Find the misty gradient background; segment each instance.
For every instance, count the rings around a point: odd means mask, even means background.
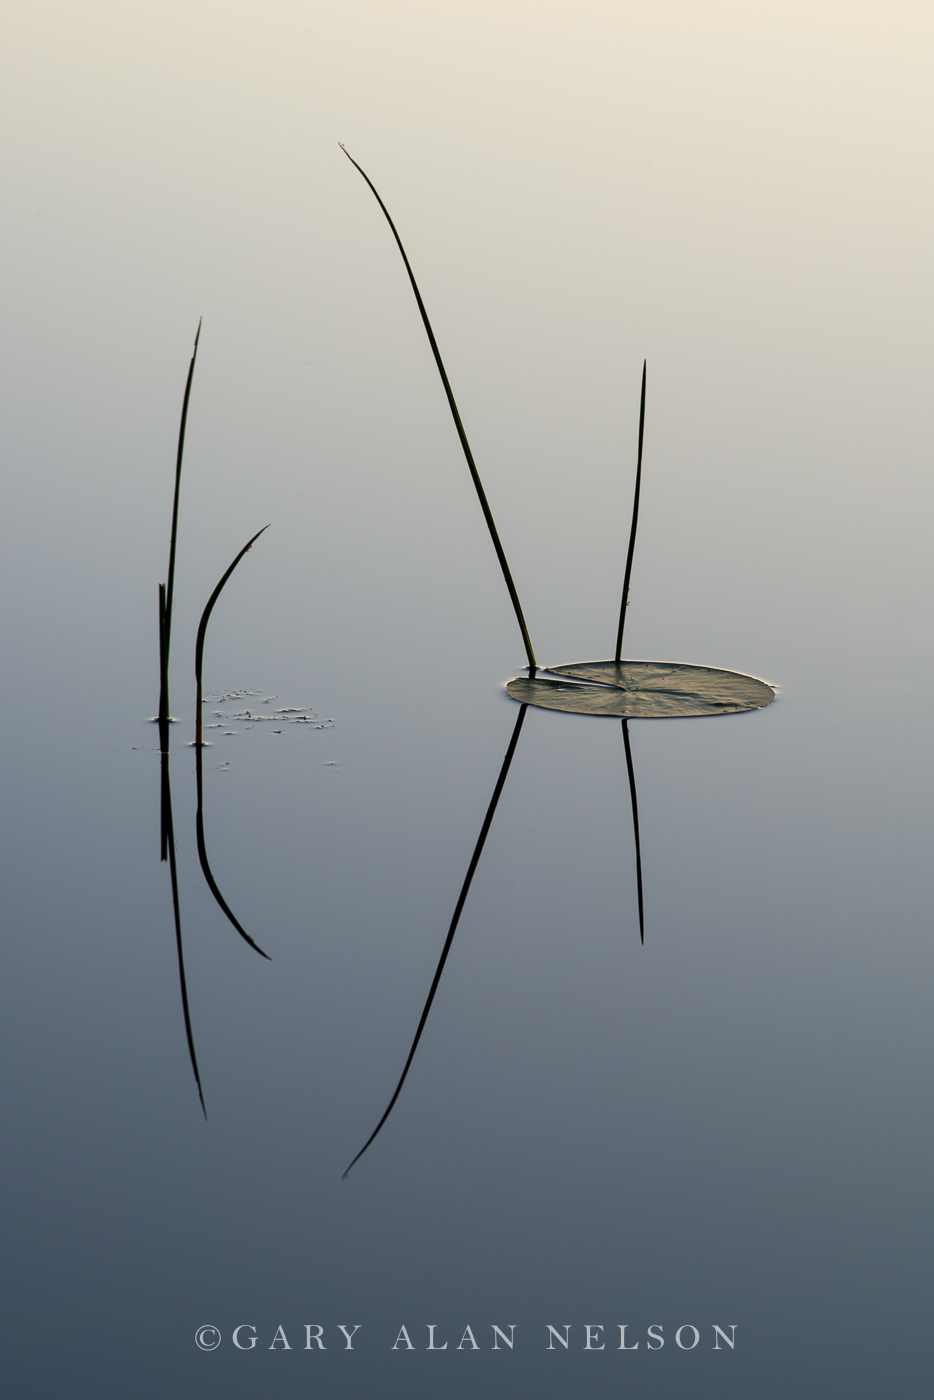
[[[924,4],[457,3],[15,2],[2,20],[2,685],[3,1393],[8,1396],[250,1398],[689,1397],[693,1400],[926,1394],[930,1362],[932,639],[932,11]],[[649,359],[645,469],[626,653],[751,671],[778,685],[778,703],[744,717],[632,724],[646,887],[646,944],[639,947],[629,795],[619,723],[530,710],[428,1028],[393,1118],[345,1183],[340,1175],[381,1115],[401,1068],[517,712],[502,686],[524,663],[520,639],[397,251],[373,197],[337,147],[340,139],[369,172],[394,215],[419,280],[543,664],[612,655],[631,503],[642,357]],[[334,719],[334,729],[239,732],[206,750],[205,826],[215,874],[232,908],[275,961],[265,964],[236,937],[203,884],[194,841],[194,633],[209,592],[239,547],[270,521],[215,609],[204,662],[207,688],[250,687]],[[179,1004],[168,868],[158,861],[157,583],[165,578],[178,412],[198,316],[204,316],[182,491],[172,670],[172,773],[189,991],[209,1121],[201,1119]],[[517,1325],[515,1352],[490,1352],[490,1324]],[[569,1352],[545,1351],[545,1324],[572,1324]],[[326,1326],[327,1353],[301,1352],[305,1322]],[[258,1328],[258,1349],[236,1353],[229,1334],[239,1322]],[[712,1324],[736,1325],[736,1352],[712,1351]],[[585,1323],[607,1327],[605,1352],[582,1351]],[[200,1324],[222,1328],[216,1353],[195,1348]],[[702,1330],[695,1352],[674,1347],[680,1324]],[[648,1325],[663,1324],[666,1348],[646,1354]],[[349,1355],[335,1324],[363,1324]],[[389,1350],[403,1323],[419,1350]],[[454,1350],[468,1323],[484,1350]],[[428,1322],[449,1350],[426,1354]],[[268,1350],[280,1322],[293,1351]],[[617,1352],[619,1322],[640,1351]]]

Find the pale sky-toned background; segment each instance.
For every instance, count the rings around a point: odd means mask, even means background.
[[[71,459],[61,498],[66,523],[101,527],[101,502],[84,490],[89,471],[116,514],[161,509],[164,460],[173,436],[178,364],[198,313],[206,316],[199,417],[191,426],[218,469],[205,479],[216,521],[239,533],[282,503],[312,531],[321,506],[340,510],[326,483],[362,455],[383,454],[389,488],[405,473],[419,499],[421,452],[457,455],[396,253],[367,192],[336,149],[342,139],[380,187],[409,246],[542,649],[580,646],[580,605],[549,586],[555,550],[574,549],[584,588],[613,602],[617,513],[624,513],[641,357],[650,359],[648,442],[653,465],[638,586],[659,603],[669,637],[650,634],[656,645],[689,646],[711,605],[749,623],[772,598],[743,601],[735,570],[782,579],[775,628],[798,632],[796,615],[815,601],[796,558],[804,547],[832,604],[885,645],[885,616],[870,563],[882,535],[923,556],[923,507],[904,514],[905,490],[927,491],[921,409],[930,379],[930,12],[926,6],[354,6],[162,5],[16,7],[5,21],[4,130],[8,439],[27,462]],[[708,593],[678,594],[683,630],[662,579],[675,555],[704,572]],[[374,499],[354,507],[353,526],[366,539],[385,524]],[[608,502],[596,516],[582,479]],[[306,482],[317,498],[294,504]],[[748,661],[767,670],[774,651]]]

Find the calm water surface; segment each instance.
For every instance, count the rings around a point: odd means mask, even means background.
[[[339,21],[286,8],[266,29],[241,6],[218,28],[211,5],[195,5],[188,52],[155,16],[137,30],[101,3],[90,39],[55,5],[55,42],[22,18],[20,100],[34,123],[20,141],[5,371],[8,463],[3,529],[3,743],[4,1393],[11,1396],[386,1397],[905,1397],[925,1394],[931,1167],[931,692],[929,210],[911,172],[930,105],[920,57],[930,37],[903,21],[896,43],[864,22],[844,47],[802,18],[737,31],[731,6],[682,44],[643,18],[638,63],[608,6],[581,31],[557,7],[540,32],[482,11],[444,27],[412,5],[388,28],[372,6]],[[396,253],[372,199],[336,147],[338,137],[369,167],[408,241],[543,665],[612,655],[628,531],[642,355],[650,362],[642,514],[625,647],[630,656],[746,670],[778,686],[769,709],[727,718],[631,722],[645,889],[645,945],[640,945],[629,785],[619,722],[529,709],[425,1033],[392,1117],[345,1182],[340,1176],[375,1127],[399,1078],[519,711],[503,687],[524,663],[522,645]],[[202,1117],[181,1018],[169,867],[159,861],[157,585],[165,576],[177,416],[194,327],[205,313],[183,482],[173,635],[171,785],[188,996],[208,1119]],[[205,885],[196,847],[193,646],[200,610],[237,548],[270,520],[216,605],[204,659],[211,724],[203,771],[204,837],[218,888],[269,963],[239,938]],[[869,95],[861,75],[880,45],[892,61]],[[884,116],[888,157],[860,140]],[[221,1329],[216,1351],[194,1345],[200,1326]],[[305,1350],[305,1325],[322,1326],[326,1350]],[[526,161],[500,148],[509,121]],[[548,1351],[548,1323],[570,1339]]]

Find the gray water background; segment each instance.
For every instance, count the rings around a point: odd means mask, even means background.
[[[4,1394],[18,1396],[533,1396],[850,1397],[925,1395],[930,1302],[931,1034],[931,366],[930,13],[923,8],[688,6],[342,6],[199,4],[14,7],[2,60],[5,161],[3,627],[3,1329]],[[368,170],[396,218],[424,292],[542,662],[583,661],[612,653],[631,497],[641,358],[649,362],[645,477],[626,651],[750,671],[779,685],[776,705],[739,718],[633,724],[646,886],[646,945],[638,941],[629,795],[618,723],[530,711],[426,1035],[391,1122],[345,1183],[340,1174],[376,1124],[400,1071],[516,715],[502,685],[523,663],[521,644],[398,256],[372,197],[336,146],[340,138]],[[167,867],[158,862],[156,584],[165,577],[177,413],[198,315],[205,315],[183,482],[172,669],[172,775],[189,989],[209,1120],[202,1120],[183,1038]],[[218,605],[207,642],[206,685],[256,689],[335,720],[334,728],[241,731],[206,751],[205,833],[220,888],[273,964],[243,946],[208,894],[195,857],[192,651],[199,612],[229,559],[269,520]],[[517,1324],[515,1352],[490,1351],[490,1324]],[[545,1351],[546,1323],[572,1324],[570,1351]],[[229,1334],[241,1322],[259,1329],[257,1350],[235,1353]],[[711,1350],[713,1324],[737,1324],[737,1351]],[[327,1327],[327,1353],[302,1352],[305,1322]],[[582,1351],[585,1323],[607,1327],[605,1352]],[[195,1348],[200,1324],[222,1328],[216,1353]],[[352,1357],[340,1349],[339,1323],[362,1323]],[[680,1324],[702,1329],[696,1352],[674,1346]],[[666,1347],[646,1353],[645,1327],[661,1323]],[[467,1323],[484,1350],[455,1351]],[[389,1350],[405,1323],[418,1351]],[[615,1351],[623,1321],[640,1352]],[[429,1322],[449,1350],[426,1353]],[[293,1351],[268,1350],[280,1323]]]

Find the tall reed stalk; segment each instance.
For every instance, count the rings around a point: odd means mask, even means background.
[[[163,753],[169,751],[169,665],[176,554],[177,533],[182,465],[189,403],[202,323],[199,319],[183,400],[178,442],[167,582],[159,586],[160,697],[158,716],[160,735],[160,747]],[[161,857],[165,859],[165,848]]]
[[[622,644],[626,617],[637,528],[641,485],[646,389],[646,364],[644,360],[641,390],[637,467],[630,538],[625,571],[615,657],[616,662],[621,661]]]
[[[339,143],[344,153],[361,175],[373,193],[389,225],[404,263],[443,386],[466,461],[476,490],[520,629],[529,664],[530,674],[535,675],[537,665],[519,599],[491,511],[472,453],[424,303],[398,232],[385,204],[364,170],[349,154],[345,147]]]

